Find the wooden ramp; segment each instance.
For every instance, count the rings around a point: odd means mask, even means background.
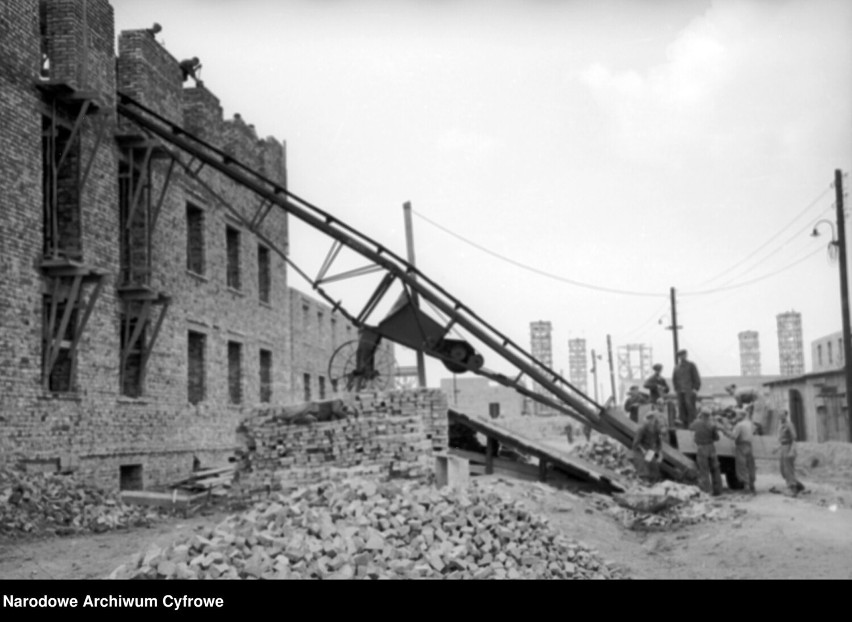
[[[462,425],[486,436],[488,440],[485,458],[485,473],[491,473],[506,468],[505,461],[495,457],[496,442],[510,447],[522,453],[536,457],[540,461],[538,466],[516,464],[515,470],[530,475],[536,470],[540,479],[546,479],[548,464],[574,477],[599,484],[616,491],[626,491],[629,485],[614,472],[536,441],[487,419],[468,415],[449,409],[448,414],[449,422]]]

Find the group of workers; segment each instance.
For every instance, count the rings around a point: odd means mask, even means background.
[[[725,388],[737,401],[733,426],[719,424],[708,407],[697,409],[697,393],[702,383],[696,366],[687,359],[687,352],[681,349],[678,353],[678,364],[672,378],[678,404],[680,425],[694,433],[699,485],[704,492],[717,496],[722,492],[721,472],[715,444],[724,435],[734,440],[736,475],[748,493],[755,494],[756,469],[752,441],[759,428],[752,420],[753,409],[758,396],[754,389],[739,389],[734,385]],[[661,374],[663,365],[657,364],[653,368],[654,372],[643,384],[649,395],[642,394],[637,386],[632,386],[624,406],[631,419],[638,423],[639,406],[650,403],[652,408],[636,431],[632,447],[634,451],[634,463],[640,478],[652,484],[660,479],[660,465],[662,461],[662,447],[666,417],[658,408],[669,393],[668,384]],[[796,434],[786,411],[781,414],[779,432],[780,469],[790,492],[794,497],[805,489],[795,476]]]

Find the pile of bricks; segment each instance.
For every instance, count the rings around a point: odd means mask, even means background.
[[[577,446],[571,451],[583,459],[613,471],[628,479],[636,477],[635,468],[631,461],[630,452],[622,445],[607,436],[595,436],[588,442]]]
[[[1,468],[0,473],[0,535],[13,537],[32,536],[67,535],[90,532],[98,533],[116,529],[149,525],[162,517],[161,510],[123,504],[118,495],[79,481],[72,475],[33,473],[11,468]]]
[[[714,500],[696,487],[669,481],[665,481],[650,487],[637,486],[623,494],[617,494],[610,497],[594,494],[593,499],[598,508],[615,518],[619,522],[629,529],[647,531],[670,530],[698,523],[724,521],[738,518],[747,512],[731,504]]]
[[[331,418],[325,421],[302,421],[302,425],[293,425],[292,419],[284,416],[283,409],[267,408],[254,410],[241,424],[240,433],[243,446],[238,476],[238,495],[268,490],[273,490],[356,475],[377,474],[402,477],[417,477],[425,474],[432,468],[433,454],[447,448],[446,398],[438,391],[424,391],[357,394],[346,400],[341,411],[348,415],[344,418]]]
[[[115,570],[109,578],[188,579],[402,579],[425,578],[464,579],[592,579],[625,578],[620,570],[600,559],[595,552],[553,530],[545,519],[529,512],[520,502],[510,501],[478,484],[465,491],[434,488],[415,481],[381,483],[362,479],[297,489],[290,495],[279,494],[227,519],[214,528],[204,529],[163,549],[155,548],[138,555],[132,562]]]

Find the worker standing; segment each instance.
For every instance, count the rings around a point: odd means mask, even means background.
[[[638,476],[652,484],[660,480],[660,462],[662,458],[662,432],[655,413],[650,412],[645,415],[645,420],[636,431],[632,447],[634,454],[634,463]]]
[[[694,433],[694,441],[697,447],[697,455],[696,459],[699,472],[699,486],[704,492],[717,496],[721,494],[722,488],[720,466],[714,443],[720,439],[718,428],[712,420],[708,410],[702,409],[697,419],[689,426]]]
[[[737,478],[747,487],[748,492],[755,494],[756,469],[753,448],[754,426],[744,409],[739,408],[736,413],[736,422],[731,432],[723,430],[724,434],[732,439],[735,445],[735,462]]]
[[[645,394],[641,393],[637,385],[634,385],[629,388],[628,396],[623,407],[632,421],[639,424],[639,409],[641,405],[648,403],[648,398]]]
[[[678,351],[678,363],[673,373],[673,385],[677,396],[681,423],[684,428],[688,428],[696,418],[697,394],[701,384],[701,379],[696,365],[687,359],[688,351],[683,349]]]
[[[795,430],[789,420],[789,415],[787,411],[783,411],[780,418],[779,437],[779,448],[773,451],[780,451],[780,468],[782,477],[784,478],[791,493],[794,496],[805,490],[804,485],[796,479],[795,468],[796,451],[795,444],[797,439]]]
[[[669,393],[670,389],[668,384],[661,374],[663,368],[662,364],[657,363],[653,365],[653,372],[644,383],[643,387],[648,390],[650,399],[652,404],[656,404],[662,397]]]

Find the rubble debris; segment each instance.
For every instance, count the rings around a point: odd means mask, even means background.
[[[141,526],[148,526],[161,518],[165,514],[160,510],[121,503],[120,494],[108,492],[95,486],[78,481],[74,475],[67,475],[40,473],[28,473],[22,469],[5,467],[0,470],[0,536],[20,537],[29,536],[69,535],[90,532],[99,533],[111,530]]]
[[[465,492],[447,488],[438,490],[419,481],[383,482],[369,479],[354,479],[300,488],[290,494],[277,493],[239,514],[231,515],[216,527],[204,529],[163,549],[155,548],[141,554],[109,575],[113,579],[143,578],[152,579],[395,579],[434,578],[455,579],[622,579],[624,571],[602,560],[595,551],[552,530],[546,519],[531,513],[521,502],[511,501],[475,482]]]
[[[636,480],[638,477],[631,459],[630,451],[618,442],[606,436],[595,436],[589,441],[574,447],[571,452],[581,458],[610,470],[629,480]]]
[[[651,487],[637,486],[622,494],[616,494],[611,497],[598,494],[588,495],[598,509],[612,516],[627,528],[635,530],[671,530],[687,525],[710,521],[721,521],[739,518],[747,512],[732,504],[719,501],[707,495],[695,486],[665,481]]]

